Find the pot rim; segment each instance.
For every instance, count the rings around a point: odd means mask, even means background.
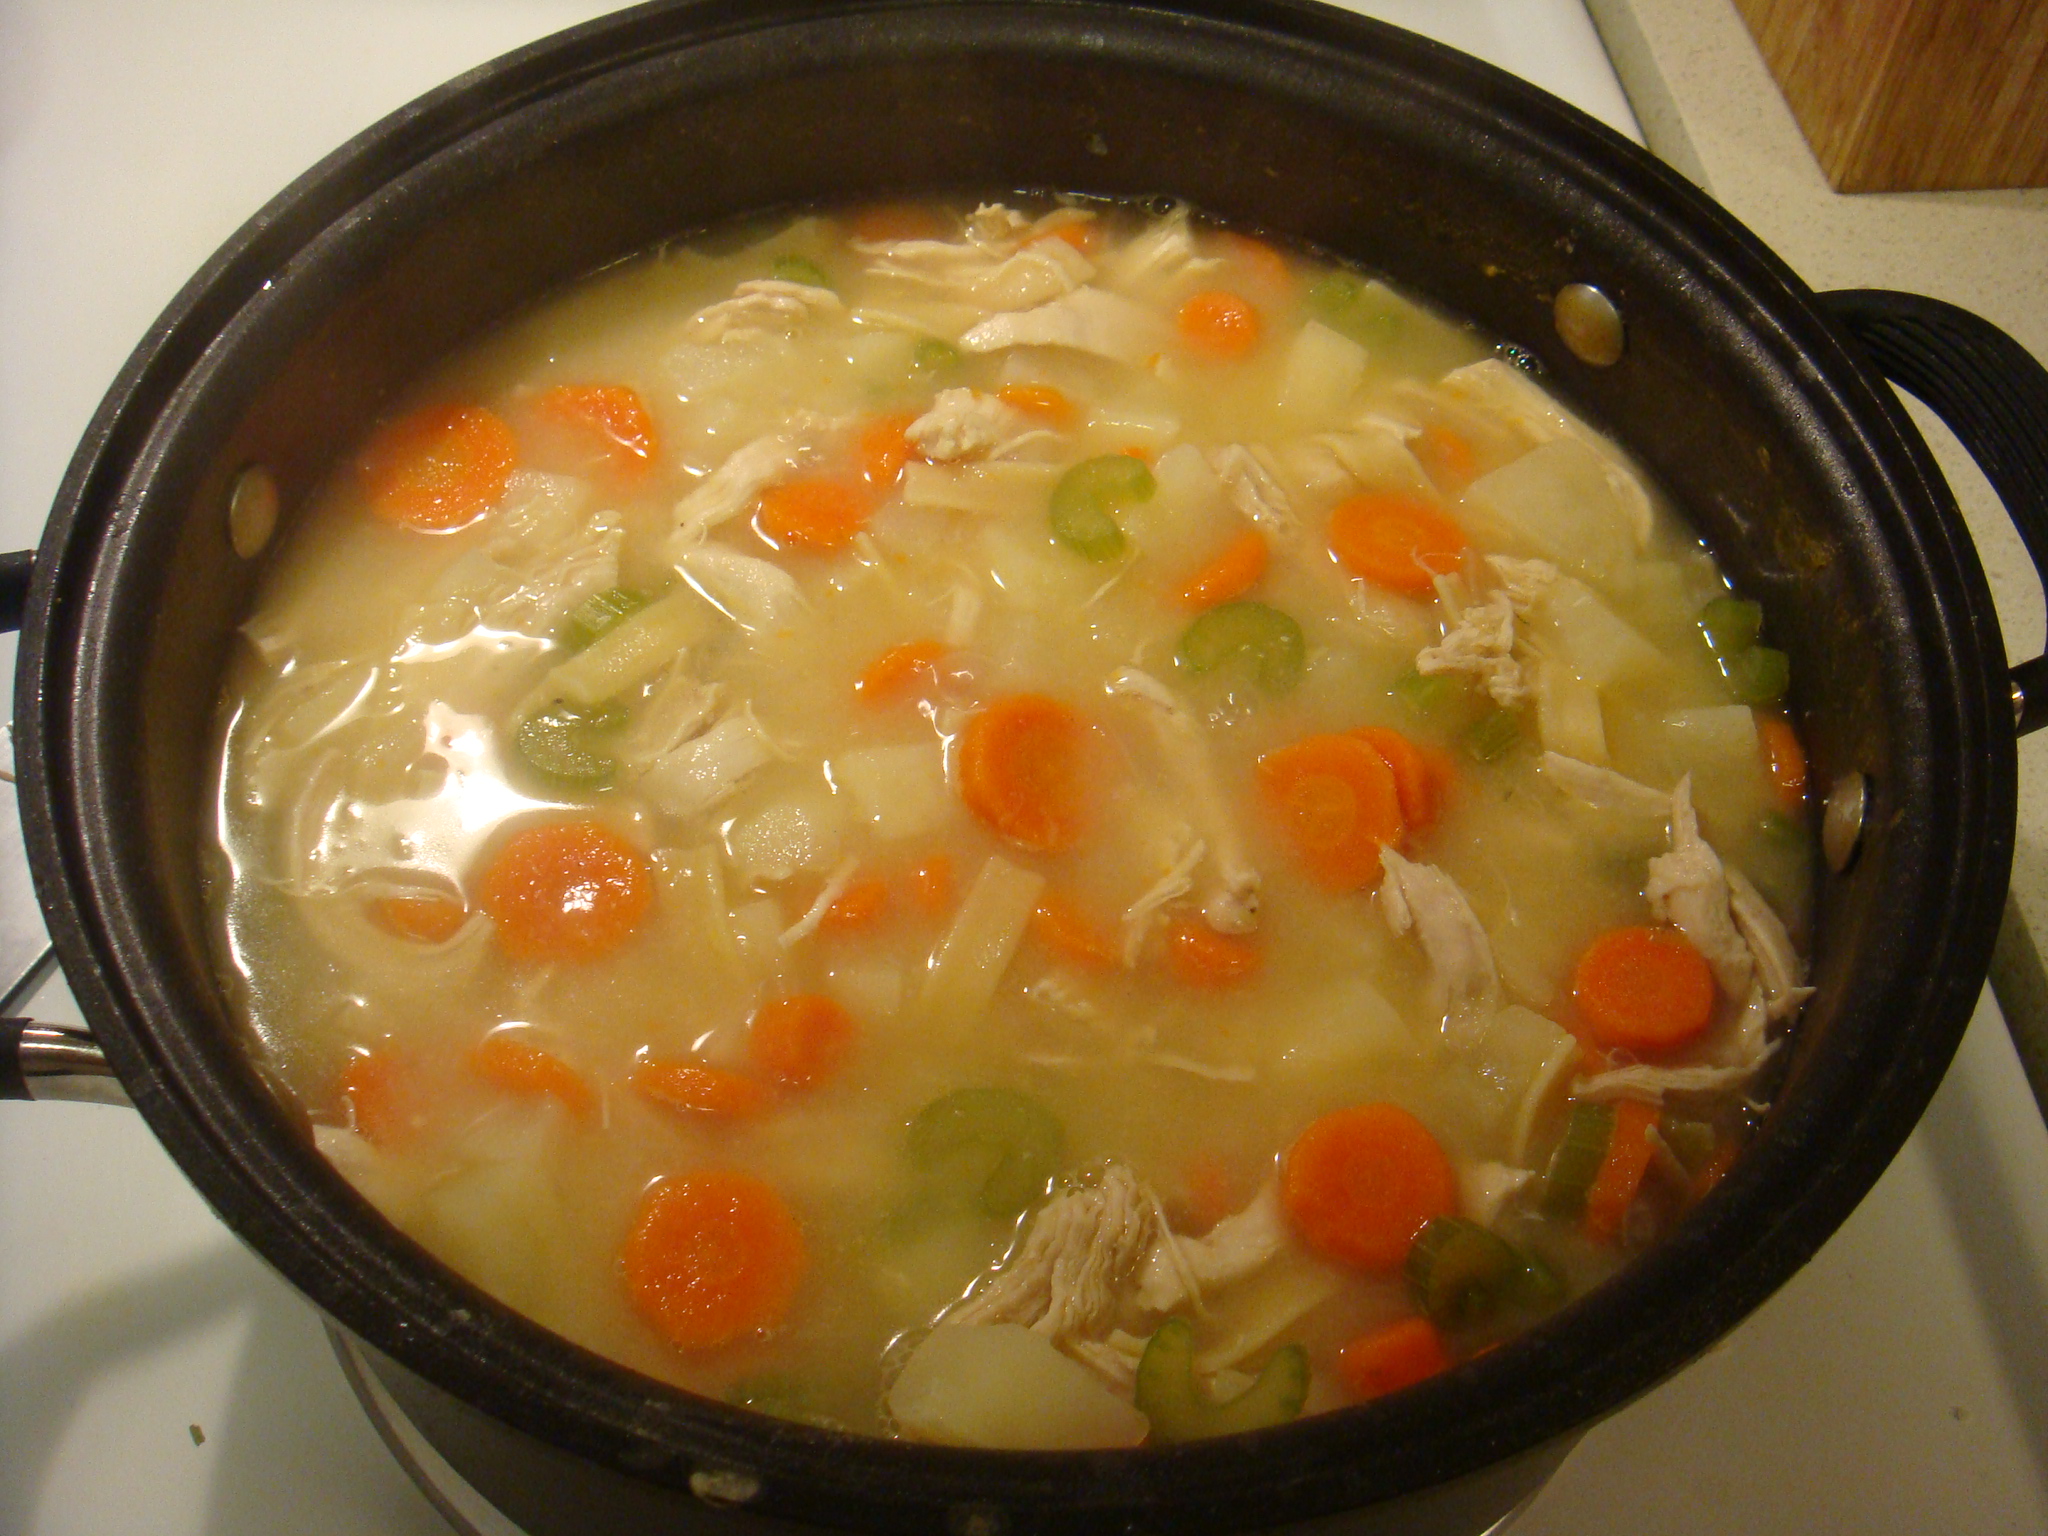
[[[427,1379],[520,1428],[624,1472],[682,1486],[701,1466],[758,1468],[773,1485],[803,1480],[806,1517],[848,1518],[845,1500],[885,1497],[934,1516],[961,1504],[1022,1507],[1110,1529],[1134,1505],[1183,1514],[1186,1529],[1307,1517],[1457,1477],[1621,1405],[1721,1335],[1808,1258],[1880,1173],[1932,1094],[1976,999],[2002,900],[2013,826],[2015,734],[1983,647],[1990,599],[1951,502],[1895,404],[1856,359],[1803,284],[1717,205],[1624,139],[1511,75],[1380,23],[1295,0],[1119,5],[1080,0],[975,5],[943,0],[675,0],[597,20],[482,66],[401,109],[325,158],[251,219],[175,298],[112,385],[66,475],[40,550],[18,670],[24,820],[38,887],[66,973],[138,1108],[224,1220],[349,1329]],[[1835,1096],[1843,1137],[1788,1188],[1784,1176],[1814,1149],[1766,1135],[1676,1234],[1596,1292],[1496,1351],[1403,1394],[1224,1442],[1130,1452],[998,1453],[915,1446],[794,1426],[698,1399],[601,1360],[510,1313],[389,1230],[312,1152],[254,1078],[231,1084],[186,1059],[152,971],[138,873],[119,864],[105,807],[117,793],[95,736],[114,641],[139,618],[109,614],[102,593],[177,419],[276,274],[330,229],[371,216],[399,181],[553,109],[588,86],[718,40],[965,18],[992,29],[1026,23],[1101,33],[1105,52],[1185,61],[1195,43],[1248,48],[1275,63],[1403,91],[1573,183],[1700,275],[1751,301],[1772,345],[1803,360],[1806,408],[1825,420],[1847,469],[1881,502],[1945,674],[1953,750],[1980,758],[1982,777],[1936,801],[1923,837],[1962,833],[1940,892],[1941,931],[1914,930],[1916,952],[1945,960],[1909,987],[1922,1026],[1870,1079],[1839,1081],[1872,1062],[1822,1063],[1811,1076]],[[1615,1321],[1690,1297],[1680,1324],[1651,1339]],[[1702,1301],[1691,1269],[1711,1258],[1718,1270]]]

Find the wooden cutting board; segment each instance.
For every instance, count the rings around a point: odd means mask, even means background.
[[[1841,192],[2048,186],[2048,0],[1734,0],[1830,181]]]

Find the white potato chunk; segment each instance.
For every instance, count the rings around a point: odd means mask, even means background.
[[[1535,670],[1535,699],[1539,736],[1545,751],[1604,766],[1610,759],[1598,689],[1553,658],[1545,658]]]
[[[1547,587],[1529,616],[1529,626],[1540,647],[1562,660],[1572,671],[1596,688],[1609,687],[1622,680],[1649,676],[1669,666],[1667,659],[1583,583],[1562,575]]]
[[[980,1326],[941,1326],[914,1350],[887,1396],[888,1409],[899,1427],[914,1439],[948,1445],[1011,1450],[1085,1450],[1136,1446],[1149,1434],[1149,1420],[1133,1406],[1113,1394],[1095,1375],[1044,1338],[1015,1323]]]
[[[855,814],[879,840],[888,841],[928,835],[954,818],[956,806],[946,784],[942,754],[935,742],[850,750],[830,761],[831,780],[851,797]]]
[[[1636,540],[1632,519],[1609,481],[1606,461],[1575,439],[1561,438],[1534,449],[1474,482],[1464,493],[1463,504],[1476,513],[1478,522],[1499,528],[1519,544],[1590,581],[1603,581],[1627,569],[1635,558]]]
[[[936,1020],[957,1021],[977,1018],[987,1007],[1027,928],[1045,884],[1044,876],[1017,867],[999,856],[989,857],[931,957],[922,1002],[926,1014]]]
[[[736,868],[750,879],[773,882],[788,880],[801,870],[826,870],[839,856],[843,818],[836,804],[822,792],[815,795],[798,795],[776,801],[734,822],[727,833],[728,850]]]
[[[1279,399],[1281,409],[1298,418],[1329,422],[1342,416],[1363,379],[1368,361],[1365,347],[1317,321],[1310,320],[1291,342],[1283,367]]]

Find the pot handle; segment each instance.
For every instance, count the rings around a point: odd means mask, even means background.
[[[2044,583],[2048,586],[2048,370],[2011,336],[1973,313],[1943,301],[1889,290],[1832,291],[1819,296],[1833,317],[1860,343],[1883,376],[1921,400],[1949,426],[1983,472],[2020,535]],[[2013,666],[2008,677],[2019,734],[2048,725],[2048,655]]]
[[[17,551],[0,555],[0,633],[19,630],[23,621],[33,569],[34,551]]]

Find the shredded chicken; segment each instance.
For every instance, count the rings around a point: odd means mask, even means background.
[[[638,781],[638,791],[663,810],[680,817],[700,813],[728,798],[748,775],[775,758],[774,747],[745,706],[708,730],[659,757]]]
[[[705,545],[683,551],[676,559],[676,568],[686,583],[726,616],[749,631],[772,630],[790,622],[803,607],[802,592],[794,577],[776,563],[716,545]]]
[[[1204,920],[1218,932],[1241,934],[1257,929],[1261,880],[1258,871],[1250,864],[1241,830],[1230,811],[1201,736],[1200,726],[1187,706],[1152,675],[1128,666],[1118,671],[1106,685],[1110,693],[1143,701],[1166,767],[1179,788],[1186,813],[1192,817],[1210,856],[1216,883],[1202,901]]]
[[[1157,1199],[1123,1164],[1111,1164],[1095,1183],[1056,1196],[1036,1213],[1019,1247],[992,1279],[941,1317],[941,1325],[1019,1323],[1059,1344],[1100,1334],[1113,1319],[1127,1283],[1148,1250],[1160,1223]]]
[[[1462,1213],[1483,1226],[1492,1227],[1506,1203],[1533,1181],[1536,1175],[1532,1170],[1493,1162],[1460,1165],[1458,1172],[1459,1202]]]
[[[691,316],[685,328],[689,340],[698,343],[742,343],[773,334],[789,334],[817,314],[844,312],[844,304],[831,289],[777,279],[749,279],[738,284],[732,296],[704,308]]]
[[[1137,1369],[1148,1341],[1117,1328],[1104,1340],[1073,1340],[1067,1346],[1067,1353],[1092,1369],[1112,1386],[1128,1394],[1134,1386]]]
[[[1205,1290],[1219,1289],[1254,1273],[1276,1258],[1290,1239],[1275,1180],[1269,1179],[1244,1209],[1222,1219],[1202,1238],[1178,1237],[1162,1226],[1150,1248],[1138,1289],[1139,1304],[1158,1313],[1172,1310],[1185,1300],[1200,1305]]]
[[[1671,795],[1670,852],[1650,859],[1645,892],[1653,918],[1676,925],[1708,962],[1724,993],[1730,997],[1746,997],[1754,971],[1751,953],[1730,916],[1730,887],[1722,861],[1700,835],[1691,796],[1690,774],[1681,778]]]
[[[1200,838],[1193,838],[1160,878],[1128,907],[1122,917],[1122,961],[1125,969],[1135,969],[1144,944],[1164,909],[1193,890],[1193,874],[1207,854],[1207,846]]]
[[[648,698],[635,713],[615,752],[621,764],[632,771],[645,771],[658,759],[702,732],[716,711],[722,690],[718,684],[701,682],[690,674],[679,657],[656,682]]]
[[[1455,1048],[1471,1044],[1485,1017],[1497,1006],[1500,982],[1490,943],[1461,888],[1438,867],[1410,861],[1390,847],[1381,848],[1384,877],[1378,891],[1383,916],[1397,936],[1413,929],[1431,966],[1433,1002],[1442,1016],[1444,1035]]]
[[[977,238],[970,227],[969,238],[962,242],[919,240],[856,243],[856,248],[871,256],[870,274],[937,290],[987,310],[1010,311],[1048,302],[1088,282],[1096,274],[1093,264],[1066,240],[1037,239],[1021,246],[1016,232]]]
[[[750,508],[762,490],[792,472],[815,463],[820,456],[817,424],[806,422],[792,430],[763,435],[741,446],[694,486],[674,507],[675,533],[670,544],[674,550],[700,543],[708,531]]]
[[[1130,240],[1109,262],[1105,270],[1105,281],[1111,286],[1124,290],[1146,287],[1179,274],[1207,270],[1220,264],[1217,259],[1197,257],[1187,208],[1181,206]]]
[[[1168,341],[1165,321],[1153,311],[1119,295],[1085,285],[1032,309],[994,315],[971,328],[958,341],[963,351],[984,353],[1020,346],[1051,346],[1083,351],[1136,367],[1146,367],[1165,350]]]
[[[1559,789],[1597,810],[1623,812],[1663,820],[1670,815],[1672,797],[1615,771],[1552,751],[1546,751],[1539,762],[1539,772]]]
[[[1295,518],[1291,500],[1268,464],[1262,461],[1257,450],[1242,444],[1229,444],[1210,450],[1208,460],[1219,479],[1232,506],[1256,525],[1271,531],[1285,531],[1294,528]]]
[[[1782,1021],[1795,1015],[1815,990],[1804,984],[1806,967],[1794,949],[1783,922],[1741,870],[1730,867],[1726,870],[1731,918],[1754,959],[1757,977],[1766,996],[1769,1018]]]
[[[790,948],[815,934],[833,905],[844,892],[858,868],[859,862],[856,857],[847,857],[831,872],[811,905],[795,923],[780,933],[778,941],[782,948]]]
[[[1417,652],[1415,669],[1424,676],[1463,672],[1478,679],[1495,702],[1504,708],[1514,708],[1530,698],[1530,687],[1520,660],[1515,656],[1516,612],[1512,599],[1506,592],[1496,592],[1485,600],[1463,608],[1439,643]]]
[[[1764,1039],[1768,1016],[1761,985],[1752,983],[1743,1013],[1720,1052],[1720,1064],[1676,1066],[1630,1065],[1576,1080],[1573,1086],[1573,1097],[1590,1100],[1633,1099],[1661,1105],[1667,1092],[1697,1093],[1726,1091],[1746,1084],[1775,1052],[1778,1042]]]
[[[1556,584],[1561,575],[1555,565],[1541,559],[1521,559],[1493,554],[1487,560],[1519,618],[1525,618]]]
[[[905,429],[905,437],[926,459],[935,462],[955,460],[993,452],[1027,431],[1024,415],[995,396],[963,387],[943,390],[935,398],[930,408]]]

